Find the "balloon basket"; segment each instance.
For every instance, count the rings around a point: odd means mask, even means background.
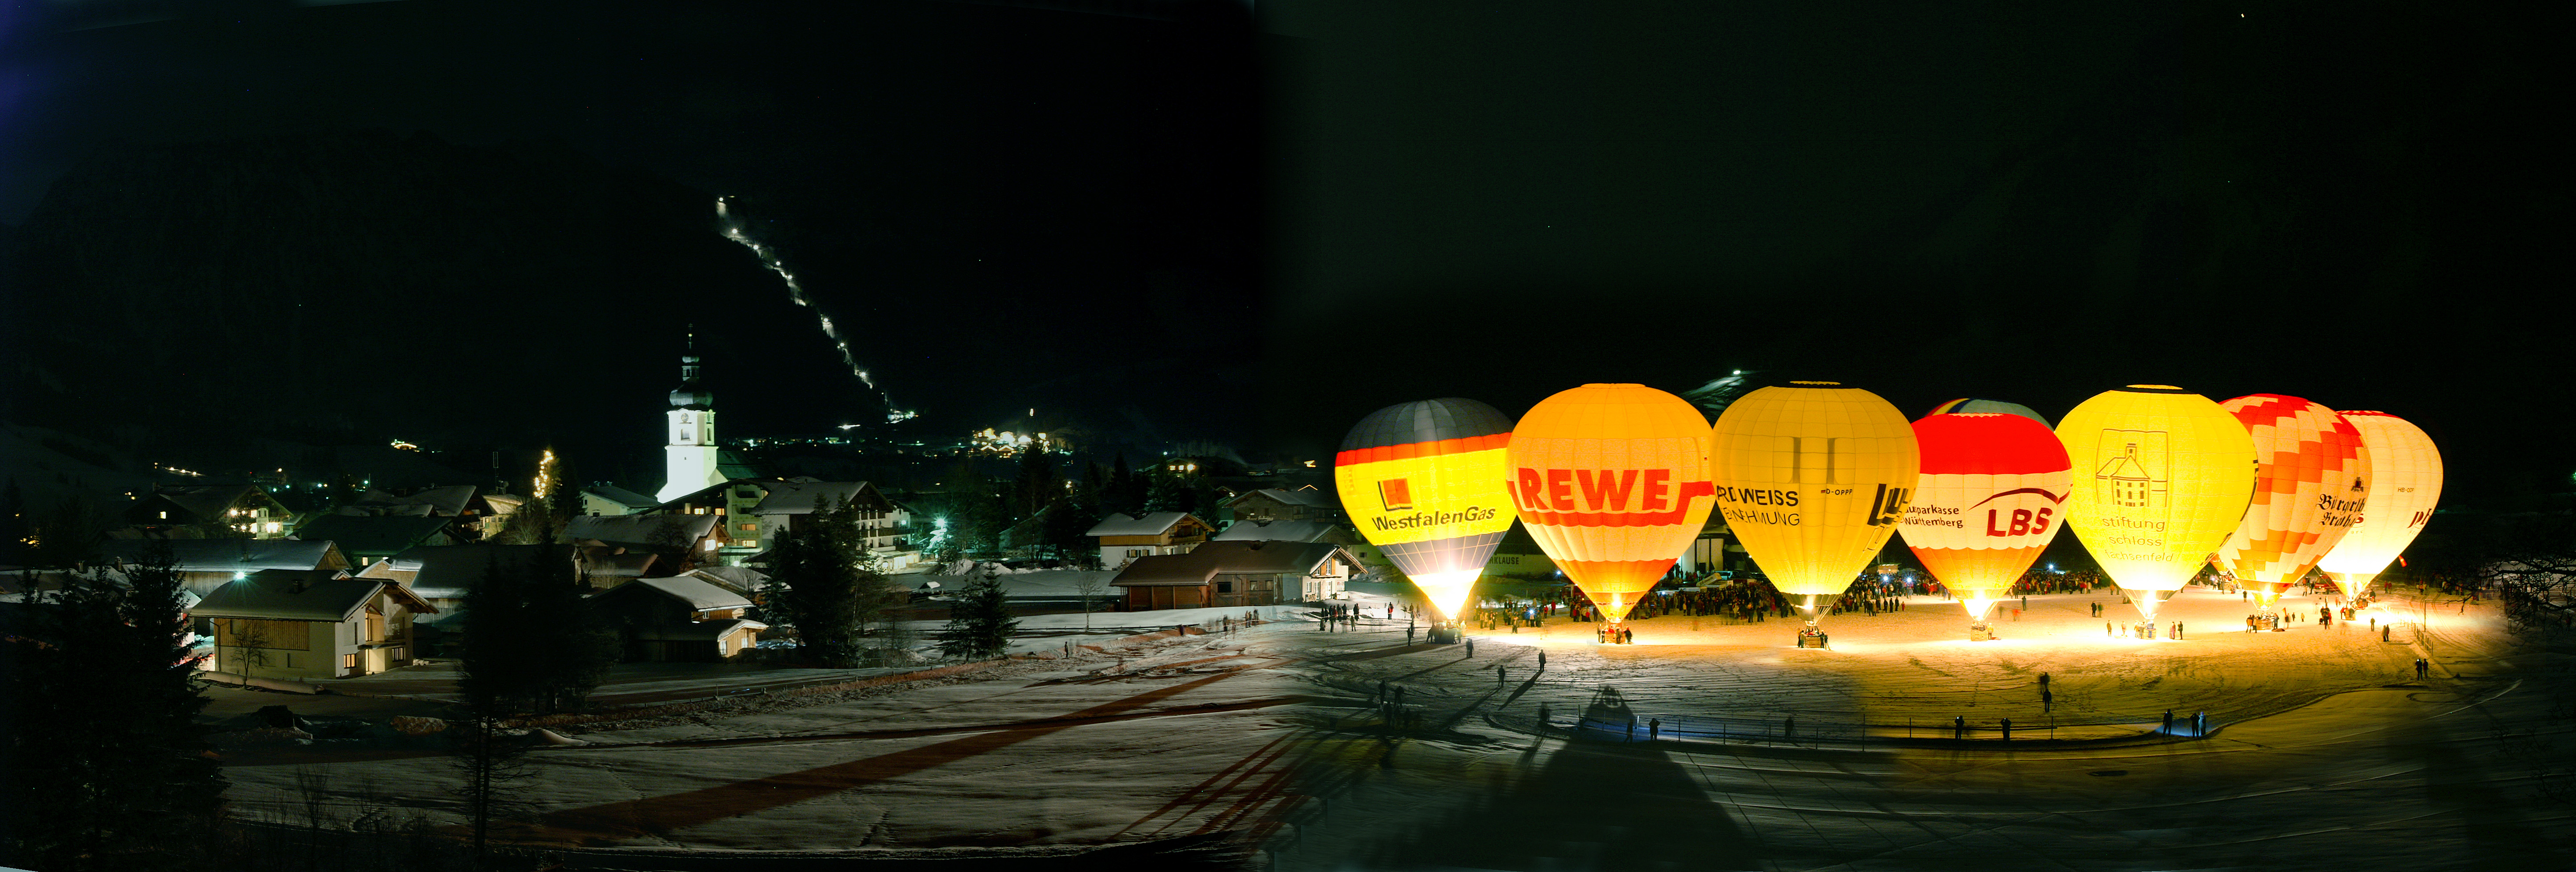
[[[1436,624],[1429,628],[1426,639],[1429,644],[1457,644],[1463,639],[1463,633],[1461,628],[1454,624]]]
[[[1996,638],[1990,625],[1984,622],[1978,622],[1970,625],[1967,638],[1971,641],[1990,641]]]
[[[1828,648],[1829,637],[1811,621],[1799,631],[1796,640],[1796,647],[1803,648],[1811,647],[1821,649]]]
[[[1596,642],[1600,644],[1630,644],[1629,637],[1630,633],[1623,623],[1608,623],[1596,630]]]

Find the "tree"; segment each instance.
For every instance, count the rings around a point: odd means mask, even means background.
[[[527,746],[505,727],[509,705],[489,686],[464,693],[464,716],[447,731],[454,743],[452,763],[459,777],[456,792],[468,820],[472,851],[478,868],[488,868],[493,860],[489,850],[489,836],[493,822],[523,815],[528,809],[519,796],[518,785],[534,777],[526,761]]]
[[[891,605],[894,591],[862,549],[857,505],[851,502],[837,502],[828,497],[813,513],[779,537],[770,555],[769,608],[782,615],[796,628],[804,658],[814,665],[843,669],[861,664],[864,626]]]
[[[245,678],[255,677],[255,669],[271,665],[273,656],[269,646],[273,641],[268,622],[254,619],[224,618],[217,619],[226,647],[231,648],[232,660]]]
[[[465,602],[466,620],[458,686],[465,695],[488,699],[505,711],[557,712],[580,709],[617,659],[619,645],[615,633],[584,595],[587,586],[555,563],[560,550],[548,549],[515,565],[499,566],[469,592]]]
[[[1013,514],[1019,518],[1031,517],[1066,493],[1057,475],[1055,456],[1039,443],[1022,452],[1013,489]]]
[[[48,568],[68,568],[89,560],[109,529],[117,526],[118,520],[112,512],[85,497],[75,495],[64,499],[30,519],[26,553],[29,565]]]
[[[196,679],[197,660],[181,642],[186,626],[180,607],[181,583],[170,554],[162,548],[128,571],[128,587],[119,587],[102,573],[82,574],[50,598],[38,597],[20,613],[25,623],[0,648],[0,709],[5,709],[8,729],[0,730],[0,755],[5,757],[7,815],[0,815],[0,863],[50,870],[180,870],[198,862],[192,849],[218,821],[225,782],[195,719],[207,702]]]
[[[1009,612],[1005,593],[994,570],[988,568],[984,575],[957,595],[951,609],[951,617],[941,632],[938,645],[943,654],[960,657],[994,657],[1006,651],[1017,621]]]

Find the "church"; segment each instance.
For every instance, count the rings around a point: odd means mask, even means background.
[[[729,478],[719,467],[719,449],[714,432],[713,393],[702,384],[700,370],[701,359],[694,351],[694,331],[681,359],[682,383],[669,394],[668,429],[669,442],[666,446],[666,481],[654,497],[663,503],[725,483]]]

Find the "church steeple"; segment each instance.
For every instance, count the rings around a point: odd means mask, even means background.
[[[666,483],[656,495],[665,502],[719,484],[725,480],[718,470],[718,448],[713,433],[714,427],[713,394],[700,381],[700,358],[694,350],[694,329],[691,325],[682,357],[682,383],[669,394],[668,430],[669,442],[666,446]]]

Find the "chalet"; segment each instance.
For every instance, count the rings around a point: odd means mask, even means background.
[[[1224,508],[1231,510],[1236,521],[1312,521],[1339,522],[1344,516],[1341,507],[1330,495],[1310,486],[1291,489],[1269,488],[1246,492],[1223,503]]]
[[[1236,522],[1213,537],[1210,541],[1327,542],[1347,547],[1358,544],[1359,539],[1351,530],[1329,522],[1288,520],[1248,520]]]
[[[768,498],[771,487],[780,483],[773,480],[746,478],[727,478],[714,485],[680,495],[634,514],[638,516],[693,516],[713,518],[715,547],[697,552],[695,562],[738,564],[767,549],[772,544],[763,534],[760,520],[751,516],[753,508]]]
[[[209,534],[249,535],[254,538],[272,539],[284,537],[294,514],[264,489],[250,484],[213,485],[163,486],[126,509],[125,520],[147,538],[202,538]]]
[[[1119,573],[1110,584],[1124,592],[1125,608],[1131,611],[1202,607],[1258,606],[1329,598],[1341,592],[1359,561],[1346,549],[1330,543],[1229,541],[1207,543],[1186,553],[1141,556]]]
[[[619,628],[627,661],[707,662],[743,658],[756,647],[758,634],[769,626],[745,616],[753,604],[748,597],[695,576],[642,579],[595,596],[590,603]]]
[[[366,675],[412,664],[414,617],[438,611],[398,582],[387,579],[356,578],[339,571],[261,570],[221,587],[191,609],[192,616],[213,622],[216,669],[256,677],[299,679]]]
[[[353,568],[347,556],[328,540],[252,539],[183,539],[155,541],[139,540],[109,540],[99,544],[100,561],[115,565],[139,563],[154,547],[168,547],[187,590],[202,597],[224,585],[261,570],[347,571]]]
[[[750,534],[758,546],[745,549],[756,553],[773,544],[776,536],[793,530],[827,501],[833,505],[856,504],[865,549],[887,569],[909,565],[919,554],[904,549],[902,517],[895,504],[870,482],[781,481],[761,483],[767,496],[747,510],[748,517],[732,518],[737,536]]]
[[[362,564],[386,558],[415,547],[455,545],[466,535],[456,529],[457,517],[395,515],[369,516],[334,513],[314,517],[295,528],[295,538],[310,541],[332,541],[352,561]]]
[[[1212,530],[1207,523],[1186,512],[1159,512],[1137,518],[1115,512],[1084,534],[1098,539],[1100,551],[1100,566],[1109,569],[1122,569],[1138,558],[1186,553],[1206,541]]]
[[[726,542],[721,523],[726,516],[718,514],[654,514],[622,516],[574,516],[567,525],[565,535],[578,544],[624,549],[628,552],[649,551],[663,557],[662,570],[674,573],[691,568],[698,562],[713,563],[714,552]]]

